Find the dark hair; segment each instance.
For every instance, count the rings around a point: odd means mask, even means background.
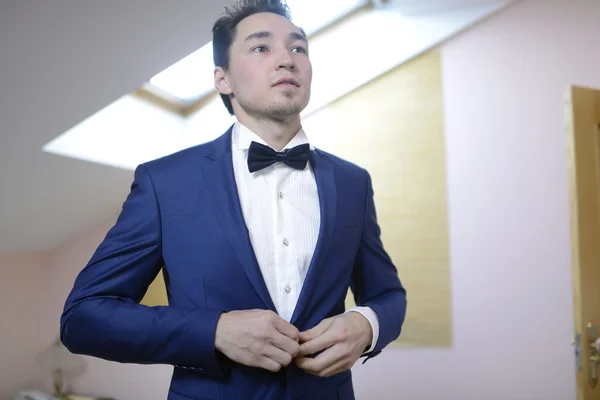
[[[285,2],[281,0],[239,0],[234,6],[225,7],[225,11],[212,27],[213,41],[213,58],[215,67],[221,67],[225,70],[228,70],[230,57],[230,47],[235,38],[237,25],[244,19],[254,14],[265,12],[275,13],[284,17],[291,21],[291,13],[289,8]],[[223,102],[230,114],[234,115],[232,104],[228,95],[220,94]],[[305,36],[305,32],[301,30]]]

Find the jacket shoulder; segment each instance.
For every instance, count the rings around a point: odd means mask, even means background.
[[[208,142],[206,143],[183,149],[167,155],[144,163],[145,166],[151,171],[166,170],[183,167],[193,164],[197,165],[205,160],[206,156],[210,154],[213,147],[212,142]]]

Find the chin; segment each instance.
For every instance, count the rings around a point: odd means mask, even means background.
[[[289,116],[293,115],[298,114],[305,109],[307,104],[298,102],[279,102],[270,105],[267,109],[267,113],[272,115]]]

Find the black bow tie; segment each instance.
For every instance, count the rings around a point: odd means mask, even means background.
[[[301,170],[305,168],[310,156],[310,144],[304,144],[279,152],[276,151],[270,147],[258,143],[253,141],[250,145],[248,155],[248,168],[251,173],[267,167],[277,162],[282,162],[291,167]]]

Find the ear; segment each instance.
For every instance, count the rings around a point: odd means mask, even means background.
[[[222,67],[216,66],[214,72],[214,83],[215,87],[219,93],[226,95],[232,94],[232,90],[227,75],[225,71]]]

